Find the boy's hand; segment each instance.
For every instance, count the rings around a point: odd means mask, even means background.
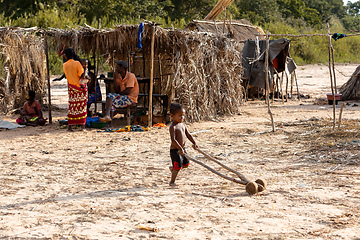
[[[178,151],[180,155],[184,155],[185,154],[183,149],[179,149],[179,151]]]
[[[195,149],[193,150],[197,150],[198,148],[199,147],[195,144],[194,144],[191,146]]]

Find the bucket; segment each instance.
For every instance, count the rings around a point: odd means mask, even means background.
[[[328,93],[326,94],[328,102],[329,105],[333,105],[333,97],[332,93]],[[335,105],[337,105],[339,100],[340,100],[340,98],[342,94],[335,94]]]

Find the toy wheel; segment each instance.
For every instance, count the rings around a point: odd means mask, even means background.
[[[257,179],[255,182],[259,185],[258,188],[258,192],[262,192],[263,191],[267,188],[267,184],[265,180],[261,179]]]
[[[246,192],[250,194],[251,195],[256,194],[258,191],[258,184],[255,182],[248,182],[246,185]]]

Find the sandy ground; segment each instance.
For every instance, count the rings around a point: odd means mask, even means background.
[[[242,114],[187,125],[200,147],[226,165],[253,179],[262,178],[269,184],[265,191],[255,195],[246,194],[244,186],[225,180],[194,163],[187,169],[181,171],[177,180],[178,188],[169,187],[170,172],[169,143],[168,128],[153,128],[148,132],[109,133],[89,128],[87,132],[76,131],[71,133],[59,127],[58,120],[66,118],[66,110],[53,111],[53,124],[40,127],[0,131],[0,239],[359,239],[360,219],[360,163],[359,102],[348,102],[344,109],[341,128],[332,129],[332,106],[326,104],[315,104],[331,90],[327,66],[321,65],[300,66],[297,72],[300,92],[305,95],[310,95],[311,99],[291,100],[286,103],[276,99],[272,106],[276,128],[276,132],[271,132],[271,123],[264,101],[249,101],[242,108]],[[66,109],[66,86],[64,81],[53,83],[53,103]],[[347,80],[358,65],[336,65],[338,87]],[[189,147],[188,154],[231,177],[235,176],[213,164]],[[16,116],[0,116],[4,120],[15,122]],[[341,104],[336,106],[336,118],[338,118]]]

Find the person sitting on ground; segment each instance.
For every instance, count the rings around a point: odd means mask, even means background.
[[[193,148],[196,149],[198,148],[195,141],[190,133],[187,128],[184,122],[185,110],[180,103],[172,103],[170,106],[170,117],[172,118],[172,122],[169,129],[171,141],[170,154],[172,162],[172,166],[169,168],[171,172],[171,179],[169,185],[172,186],[176,186],[175,181],[179,171],[183,168],[187,168],[190,164],[189,160],[183,155],[186,153],[185,148],[186,137],[193,143]]]
[[[43,126],[47,120],[43,118],[43,115],[40,104],[38,100],[35,100],[35,91],[31,90],[29,90],[26,98],[27,100],[24,104],[23,108],[20,112],[20,116],[16,121],[17,123],[21,125],[32,126],[39,126],[37,125]]]
[[[103,101],[102,100],[102,97],[99,83],[94,73],[90,71],[88,67],[89,65],[89,63],[87,59],[82,59],[81,62],[85,72],[87,72],[87,76],[88,76],[90,81],[88,81],[87,85],[88,89],[88,93],[87,108],[88,116],[92,115],[91,114],[90,108],[92,103],[99,102]],[[96,92],[96,102],[95,99],[95,93]],[[95,91],[95,87],[96,87],[96,91]]]
[[[104,117],[99,120],[105,122],[111,122],[115,108],[124,108],[133,104],[137,103],[139,91],[138,83],[136,77],[133,73],[127,71],[128,67],[128,63],[123,60],[115,61],[116,65],[116,69],[114,75],[114,89],[115,93],[108,93],[106,97],[106,103],[105,107],[106,109],[106,113]],[[110,116],[110,111],[112,113]]]

